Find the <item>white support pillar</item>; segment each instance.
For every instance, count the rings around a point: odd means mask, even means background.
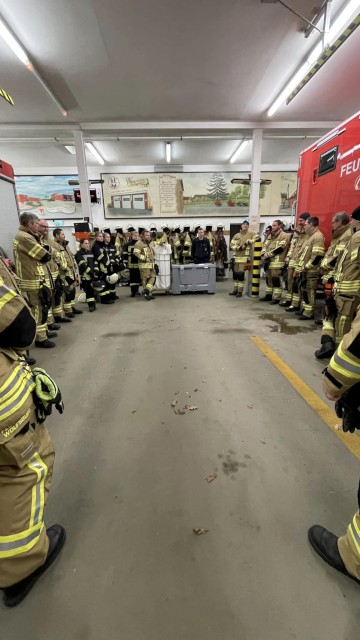
[[[253,132],[252,166],[251,173],[250,196],[249,214],[250,230],[253,231],[258,232],[260,227],[260,216],[259,212],[260,198],[261,170],[262,147],[263,135],[263,129],[254,129]]]
[[[89,217],[90,224],[92,221],[92,213],[90,197],[90,193],[86,159],[83,132],[80,130],[74,130],[73,132],[76,154],[77,165],[78,171],[79,185],[81,197],[82,212],[84,217]]]

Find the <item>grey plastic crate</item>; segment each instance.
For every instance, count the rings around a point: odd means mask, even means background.
[[[214,294],[216,289],[216,267],[212,264],[191,264],[187,265],[172,265],[172,293],[178,295],[184,292],[198,292],[205,291],[210,294]]]

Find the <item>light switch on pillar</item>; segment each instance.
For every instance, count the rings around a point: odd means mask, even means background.
[[[88,217],[91,224],[93,222],[92,218],[92,214],[89,183],[87,169],[84,140],[82,131],[76,130],[73,133],[75,147],[78,172],[79,184],[83,217]]]

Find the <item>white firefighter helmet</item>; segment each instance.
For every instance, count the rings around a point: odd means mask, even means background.
[[[126,225],[128,226],[126,227],[127,231],[131,231],[136,229],[134,228],[133,224],[129,223],[131,224]]]
[[[87,293],[83,292],[81,293],[80,293],[77,299],[78,302],[81,303],[85,303],[86,301],[86,294]]]
[[[117,273],[113,273],[106,276],[106,280],[109,284],[113,285],[117,283],[119,278],[119,277]]]
[[[149,228],[150,231],[157,231],[156,225],[153,223],[152,223]]]
[[[122,270],[120,275],[121,281],[129,281],[130,279],[130,270],[127,268],[126,268]]]

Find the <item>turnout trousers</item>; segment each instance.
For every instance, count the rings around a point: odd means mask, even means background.
[[[234,291],[238,292],[243,293],[244,288],[245,284],[245,270],[246,262],[235,262],[233,269],[233,281]]]
[[[45,563],[49,544],[43,519],[44,509],[51,483],[55,455],[48,429],[42,424],[35,427],[29,426],[6,443],[0,446],[0,588],[5,588],[13,585],[25,578]]]
[[[27,293],[27,297],[29,301],[30,306],[35,319],[36,325],[36,341],[41,342],[47,340],[47,330],[48,308],[42,306],[39,296],[39,291],[31,291]]]
[[[347,532],[338,539],[338,547],[340,555],[348,572],[353,576],[360,580],[360,512],[358,511],[354,516],[348,527]],[[360,485],[359,483],[358,496],[358,505],[360,510]]]
[[[280,300],[282,295],[281,276],[281,269],[275,269],[277,268],[271,269],[271,266],[266,272],[266,286],[265,295],[271,295],[273,300]]]
[[[156,274],[154,269],[140,269],[141,282],[144,289],[147,289],[150,293],[153,290],[156,278]]]

